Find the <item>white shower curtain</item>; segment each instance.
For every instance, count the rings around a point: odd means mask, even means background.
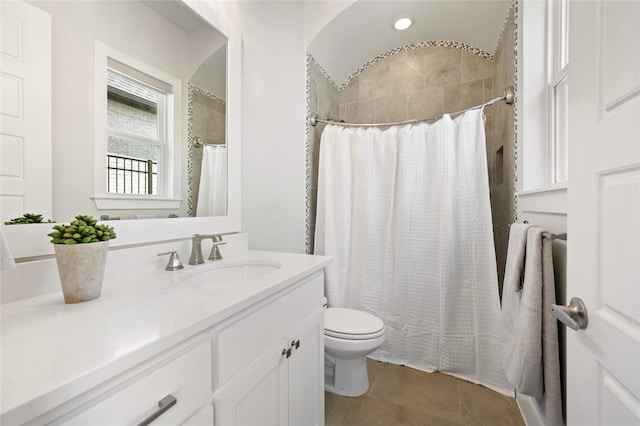
[[[198,198],[196,213],[197,216],[215,216],[226,215],[227,195],[227,162],[226,147],[221,146],[203,145],[203,153]]]
[[[425,371],[440,371],[480,384],[509,395],[514,395],[499,362],[498,348],[500,311],[488,185],[483,110],[472,110],[453,120],[448,115],[433,124],[394,126],[384,131],[378,128],[348,128],[332,125],[326,126],[321,139],[315,243],[315,253],[334,256],[334,262],[326,268],[326,293],[330,306],[360,309],[378,315],[386,324],[386,342],[371,357]]]

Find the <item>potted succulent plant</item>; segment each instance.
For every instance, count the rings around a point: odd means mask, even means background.
[[[90,216],[84,215],[79,215],[69,224],[55,225],[52,232],[48,234],[52,239],[54,247],[65,303],[77,303],[92,300],[100,296],[108,249],[109,240],[116,238],[115,230],[110,226],[97,224],[97,220]]]
[[[43,223],[50,223],[53,221],[49,220],[45,222],[41,214],[25,213],[23,216],[16,218],[4,222],[4,225],[26,224]]]

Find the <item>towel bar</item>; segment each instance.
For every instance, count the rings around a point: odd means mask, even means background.
[[[560,240],[567,241],[567,233],[556,234],[548,232],[544,231],[546,232],[541,233],[544,238],[548,238],[552,240],[558,239]],[[525,220],[523,223],[528,225],[528,221]],[[507,226],[511,227],[512,223]]]
[[[542,235],[544,238],[548,238],[552,240],[558,239],[560,240],[567,241],[567,233],[556,234],[547,232],[543,232]]]

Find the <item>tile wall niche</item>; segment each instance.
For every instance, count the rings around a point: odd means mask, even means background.
[[[504,87],[514,84],[514,25],[513,8],[506,20],[497,51],[494,56],[462,44],[450,42],[425,42],[396,49],[373,60],[349,78],[345,84],[337,86],[312,57],[308,57],[308,79],[307,92],[309,113],[317,112],[320,118],[329,117],[357,123],[391,122],[430,117],[474,106],[503,95]],[[514,220],[514,107],[503,102],[485,108],[488,167],[500,292],[502,287],[508,237],[508,224]],[[323,125],[307,128],[307,251],[312,254],[316,204],[319,142]]]

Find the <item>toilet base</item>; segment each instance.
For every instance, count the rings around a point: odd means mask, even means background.
[[[369,388],[368,372],[366,361],[366,357],[362,357],[357,359],[347,360],[334,359],[330,361],[333,365],[333,374],[325,375],[325,390],[338,395],[352,397],[357,397],[366,393]],[[331,362],[335,360],[335,363]]]

